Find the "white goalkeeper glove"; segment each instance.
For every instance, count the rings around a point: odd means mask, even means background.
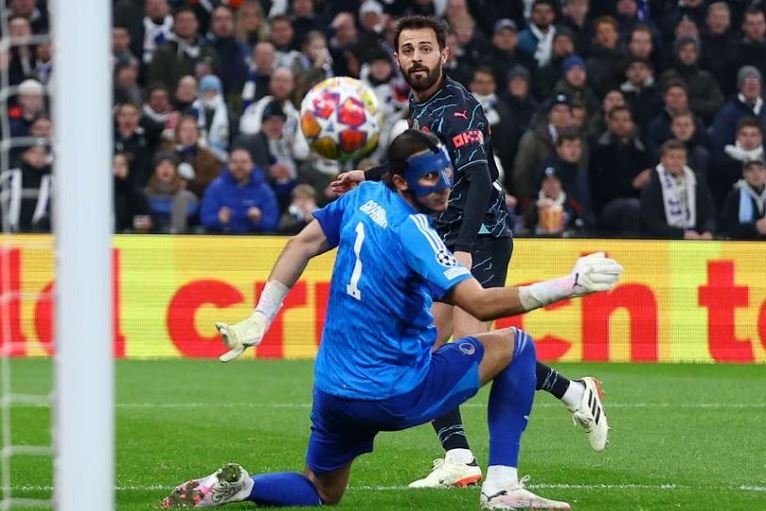
[[[232,325],[222,322],[216,322],[215,325],[224,343],[230,350],[218,358],[223,362],[228,362],[237,358],[250,346],[259,346],[266,332],[282,306],[285,297],[289,290],[284,284],[274,280],[270,280],[265,285],[255,309],[248,318]]]
[[[613,259],[607,258],[603,252],[598,252],[581,257],[577,260],[571,273],[567,276],[541,282],[519,288],[519,298],[525,310],[529,311],[564,299],[586,295],[591,293],[610,290],[614,287],[623,271],[623,267]]]
[[[217,330],[221,336],[224,343],[229,349],[229,351],[220,356],[219,360],[223,362],[228,362],[237,358],[243,354],[246,349],[260,344],[267,329],[268,323],[266,316],[262,313],[258,311],[254,311],[251,316],[237,323],[232,325],[222,322],[216,322],[215,325]]]
[[[602,251],[578,258],[570,275],[572,282],[572,292],[571,296],[581,296],[596,292],[611,290],[616,284],[624,270],[622,266],[614,260],[606,257]]]

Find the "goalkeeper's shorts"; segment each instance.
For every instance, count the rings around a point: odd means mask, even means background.
[[[479,366],[485,350],[476,338],[466,337],[441,347],[433,354],[428,373],[421,383],[408,393],[383,400],[362,400],[337,397],[315,388],[311,418],[312,422],[306,464],[316,473],[332,472],[344,466],[361,454],[372,452],[374,437],[381,431],[398,431],[429,422],[448,413],[475,394],[480,387]]]

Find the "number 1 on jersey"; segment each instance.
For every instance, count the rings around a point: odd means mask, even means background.
[[[361,292],[358,285],[362,275],[362,271],[363,267],[361,259],[361,250],[365,237],[365,232],[363,223],[359,222],[356,226],[355,230],[357,234],[353,249],[356,257],[355,263],[349,283],[346,290],[349,295],[358,300],[361,300]]]

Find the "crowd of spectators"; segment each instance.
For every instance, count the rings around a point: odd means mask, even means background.
[[[407,14],[439,16],[449,26],[447,74],[465,85],[483,106],[493,134],[496,157],[517,233],[550,236],[633,236],[696,239],[726,238],[766,239],[766,171],[762,141],[766,124],[763,91],[766,68],[766,7],[761,1],[648,0],[113,0],[112,61],[114,84],[114,223],[116,232],[212,233],[296,233],[311,217],[311,209],[335,199],[328,185],[342,168],[313,154],[299,129],[299,101],[313,85],[330,76],[357,76],[374,90],[384,112],[382,146],[407,117],[409,91],[396,66],[392,44],[396,20]],[[13,138],[9,169],[0,176],[3,222],[15,231],[43,231],[50,228],[50,202],[54,191],[48,94],[57,75],[50,42],[29,37],[47,33],[51,25],[45,0],[8,0],[6,30],[14,43],[0,61],[12,87],[3,136]],[[356,167],[377,164],[385,153],[381,147]]]

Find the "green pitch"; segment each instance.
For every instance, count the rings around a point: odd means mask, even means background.
[[[575,510],[602,511],[689,510],[766,510],[766,366],[576,365],[561,364],[557,367],[572,376],[595,374],[603,380],[607,394],[605,404],[612,430],[610,447],[600,455],[592,452],[582,431],[572,426],[565,408],[547,394],[538,393],[535,408],[523,445],[520,473],[531,475],[530,488],[547,497],[569,501]],[[312,374],[310,361],[238,362],[227,366],[214,361],[121,361],[117,363],[117,509],[124,511],[158,509],[159,500],[178,482],[208,474],[224,462],[238,461],[252,472],[301,470],[307,436]],[[388,510],[416,509],[427,510],[478,509],[478,489],[412,491],[404,488],[408,482],[424,475],[441,451],[429,425],[405,432],[380,434],[374,454],[357,459],[341,509]],[[50,495],[51,465],[48,459],[14,458],[12,483],[16,497],[42,497]],[[14,443],[48,443],[49,411],[45,408],[14,407],[12,418]],[[45,392],[50,388],[50,362],[45,360],[17,360],[12,363],[14,392],[26,393]],[[487,463],[486,390],[462,409],[472,445],[482,462]],[[251,505],[231,505],[225,509],[253,509]],[[83,491],[87,491],[88,474],[82,474]]]

